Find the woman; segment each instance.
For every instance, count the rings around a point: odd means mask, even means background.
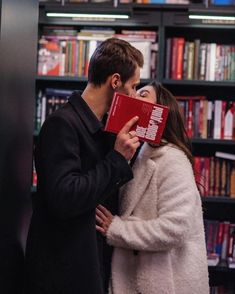
[[[159,84],[154,82],[138,90],[138,98],[168,106],[170,110],[163,135],[163,139],[159,147],[144,143],[133,166],[134,179],[125,186],[120,197],[120,216],[113,216],[107,209],[100,205],[96,210],[97,230],[107,237],[107,242],[115,247],[112,260],[112,278],[110,282],[110,293],[119,294],[132,294],[136,293],[147,294],[209,294],[208,273],[201,201],[193,173],[193,159],[190,149],[190,145],[177,102],[171,93]]]

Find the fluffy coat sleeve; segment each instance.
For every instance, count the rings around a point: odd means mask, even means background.
[[[183,152],[174,148],[170,148],[156,164],[156,170],[152,177],[157,177],[157,187],[152,187],[150,182],[151,191],[153,192],[152,198],[157,197],[156,218],[144,220],[137,215],[122,217],[115,216],[107,232],[107,240],[109,244],[118,247],[136,250],[153,251],[163,251],[170,250],[171,248],[180,246],[185,240],[189,231],[192,230],[195,205],[199,198],[199,194],[195,183],[193,171],[189,161]],[[153,204],[149,203],[150,207]]]

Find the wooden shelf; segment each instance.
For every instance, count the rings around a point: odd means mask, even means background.
[[[87,77],[81,77],[63,76],[37,76],[36,79],[37,82],[57,82],[80,83],[86,83],[87,81]],[[140,83],[142,84],[146,84],[152,81],[149,79],[141,79]]]
[[[217,145],[227,145],[232,146],[234,145],[235,147],[235,140],[230,140],[214,139],[208,139],[196,138],[192,138],[191,140],[192,144],[207,144],[212,145],[210,144]]]
[[[201,198],[203,203],[219,203],[217,204],[221,203],[224,204],[235,205],[235,198],[220,196],[202,196]]]
[[[222,265],[214,266],[209,266],[208,268],[210,273],[216,272],[217,273],[228,273],[235,274],[235,270],[234,268],[230,268],[226,265],[228,264],[224,265],[226,264]]]
[[[209,81],[191,80],[177,80],[167,79],[163,79],[162,84],[167,85],[190,85],[204,87],[230,87],[235,88],[235,81]]]
[[[64,82],[87,82],[87,78],[85,77],[78,77],[62,76],[37,76],[36,79],[36,81],[41,81],[54,82],[52,81],[57,82],[59,81]]]

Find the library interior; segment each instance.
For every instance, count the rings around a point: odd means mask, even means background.
[[[155,80],[171,92],[176,98],[183,118],[186,131],[190,140],[202,206],[209,279],[210,294],[235,294],[235,288],[235,0],[53,0],[0,0],[0,7],[0,198],[0,293],[24,294],[24,270],[27,236],[33,211],[32,200],[37,198],[37,174],[34,157],[34,151],[39,139],[40,130],[46,119],[65,105],[74,91],[85,89],[89,72],[89,62],[98,45],[109,38],[118,38],[128,42],[143,54],[144,64],[140,71],[140,83],[138,87],[146,85]],[[163,294],[146,292],[141,294]]]

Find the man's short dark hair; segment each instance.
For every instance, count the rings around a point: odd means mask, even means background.
[[[107,78],[111,75],[115,73],[119,73],[121,78],[122,83],[124,83],[131,78],[134,74],[137,67],[143,67],[143,56],[141,52],[126,41],[120,39],[114,38],[109,38],[98,45],[92,56],[90,60],[89,66],[88,77],[88,82],[92,83],[97,86],[102,84],[106,82]]]

